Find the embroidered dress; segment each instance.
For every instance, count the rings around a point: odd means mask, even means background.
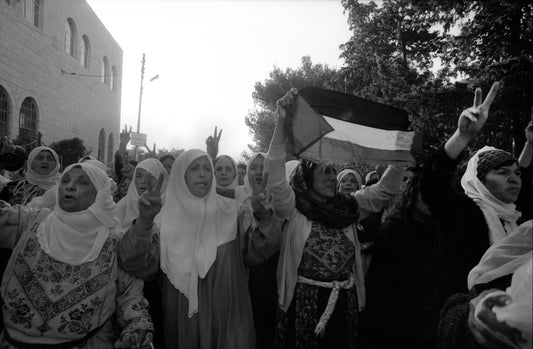
[[[37,185],[29,183],[26,179],[21,179],[18,181],[12,182],[8,184],[4,190],[6,190],[9,197],[8,202],[12,205],[20,204],[21,205],[25,205],[29,203],[33,198],[41,196],[47,191]]]
[[[327,329],[323,338],[317,337],[314,333],[315,327],[321,315],[324,311],[332,289],[298,282],[296,286],[293,301],[287,312],[278,308],[278,318],[277,347],[282,348],[354,348],[357,337],[357,295],[354,287],[341,291],[332,315],[327,324]],[[343,281],[350,278],[355,257],[355,246],[342,230],[328,228],[322,224],[313,221],[311,232],[306,242],[300,265],[298,269],[298,275],[307,279],[319,281]]]
[[[332,227],[341,223],[326,224],[319,220],[312,220],[303,215],[296,207],[295,191],[288,185],[284,167],[285,159],[284,145],[271,145],[265,166],[271,170],[267,189],[271,191],[273,209],[279,217],[287,220],[283,229],[283,242],[281,247],[277,273],[278,297],[278,311],[276,341],[277,348],[355,348],[357,337],[357,318],[365,303],[364,279],[361,256],[361,250],[355,227],[356,219],[347,223],[345,227]],[[342,225],[349,220],[343,219]]]
[[[14,249],[3,277],[0,290],[4,302],[3,317],[6,328],[0,337],[0,348],[17,348],[13,343],[21,342],[25,343],[54,344],[69,342],[77,342],[76,348],[112,348],[120,333],[115,326],[117,322],[122,329],[123,337],[135,330],[144,329],[153,330],[148,313],[148,304],[142,296],[142,282],[128,275],[118,267],[116,249],[118,239],[115,234],[110,234],[103,246],[97,258],[93,261],[76,265],[67,264],[56,260],[47,254],[42,247],[42,223],[50,211],[45,209],[39,211],[18,207],[8,213],[10,218],[0,231],[0,246]],[[10,338],[8,342],[5,330]]]

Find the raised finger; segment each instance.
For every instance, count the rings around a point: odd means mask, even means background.
[[[130,126],[128,134],[129,133],[133,132],[132,131],[132,126]]]
[[[216,138],[217,136],[217,126],[215,126],[214,132],[214,136],[212,137]]]
[[[259,185],[257,184],[256,179],[255,173],[251,172],[250,175],[250,183],[252,187],[252,191],[254,194],[258,192],[260,189]]]
[[[500,86],[499,82],[494,82],[491,87],[491,88],[484,101],[483,102],[483,106],[489,109],[494,100],[500,87]]]
[[[261,192],[264,192],[268,183],[269,176],[269,172],[267,172],[263,174],[263,179],[261,185]]]
[[[158,178],[154,189],[152,190],[159,192],[160,192],[163,185],[164,180],[164,176],[165,177],[163,173],[161,173]]]
[[[466,118],[473,122],[477,122],[478,121],[477,117],[472,110],[468,109],[463,112],[461,116]]]
[[[219,133],[217,137],[219,139],[220,139],[222,132],[222,128],[219,132]]]
[[[148,172],[147,172],[144,177],[144,179],[146,186],[146,192],[151,192],[154,186],[154,184],[152,180],[152,175]]]
[[[479,106],[482,102],[482,91],[479,87],[475,89],[475,93],[473,106],[475,107]]]
[[[150,201],[149,200],[146,195],[146,193],[142,193],[144,194],[139,198],[139,204],[143,206],[147,206],[147,207],[151,205]]]

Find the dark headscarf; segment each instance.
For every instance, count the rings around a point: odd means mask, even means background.
[[[354,196],[337,193],[334,197],[323,202],[314,199],[311,194],[313,179],[313,171],[319,164],[306,160],[302,160],[298,166],[291,181],[291,186],[294,190],[296,202],[296,207],[298,211],[312,221],[316,221],[335,229],[341,229],[357,222],[359,212],[357,202]]]

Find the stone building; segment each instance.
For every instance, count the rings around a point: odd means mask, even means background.
[[[0,0],[0,135],[15,139],[21,144],[35,144],[40,134],[43,144],[48,145],[59,140],[76,137],[82,139],[86,147],[92,150],[91,154],[106,163],[111,163],[119,141],[121,100],[121,81],[123,54],[122,49],[110,34],[85,0]]]

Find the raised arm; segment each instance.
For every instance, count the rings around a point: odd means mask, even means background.
[[[158,230],[154,223],[155,216],[160,212],[162,205],[160,190],[163,182],[164,177],[162,173],[157,181],[157,184],[153,187],[149,176],[147,172],[145,180],[148,185],[146,192],[139,199],[139,216],[122,238],[119,243],[117,249],[119,264],[124,270],[134,276],[145,280],[149,279],[155,275],[159,269],[160,256],[159,252],[160,250]]]
[[[396,165],[389,165],[383,175],[380,179],[378,183],[364,188],[354,193],[354,195],[360,208],[370,212],[379,212],[386,207],[390,200],[396,196],[400,191],[404,173],[403,167]]]
[[[282,236],[281,222],[273,213],[266,190],[266,185],[269,180],[268,172],[263,178],[261,186],[257,183],[252,173],[252,192],[251,201],[252,210],[251,212],[248,205],[242,205],[239,213],[240,225],[246,230],[242,233],[243,239],[243,254],[246,265],[257,265],[262,263],[279,250],[281,243],[281,234]]]
[[[272,205],[275,215],[282,221],[289,218],[295,206],[295,200],[294,193],[288,184],[285,172],[285,163],[286,159],[285,148],[285,144],[286,134],[285,125],[287,113],[291,108],[298,93],[296,89],[291,89],[284,97],[277,101],[277,119],[275,128],[268,153],[265,163],[265,167],[269,172],[269,180],[267,188],[272,197]]]
[[[25,230],[26,230],[31,221],[33,221],[41,211],[41,210],[29,208],[19,205],[11,206],[3,201],[0,201],[0,248],[13,249]],[[45,214],[46,210],[42,212]]]
[[[472,107],[464,110],[461,114],[458,121],[458,127],[456,131],[444,145],[444,149],[447,155],[453,160],[457,159],[469,142],[476,137],[487,121],[491,104],[494,100],[499,89],[499,82],[494,82],[484,101],[482,101],[482,92],[479,87],[475,91],[474,103]]]
[[[526,127],[525,132],[526,141],[524,145],[523,149],[518,159],[518,165],[523,168],[528,168],[531,164],[533,157],[533,108],[531,108],[531,120]]]
[[[212,161],[215,161],[218,154],[219,148],[219,143],[221,136],[222,132],[222,128],[218,134],[217,133],[217,127],[215,126],[214,132],[214,136],[209,136],[206,140],[206,151],[209,155],[211,157]]]
[[[119,147],[115,155],[115,175],[119,183],[123,176],[122,169],[129,166],[128,160],[127,149],[127,145],[130,140],[131,127],[130,125],[129,131],[126,124],[125,127],[121,132],[119,136]]]

